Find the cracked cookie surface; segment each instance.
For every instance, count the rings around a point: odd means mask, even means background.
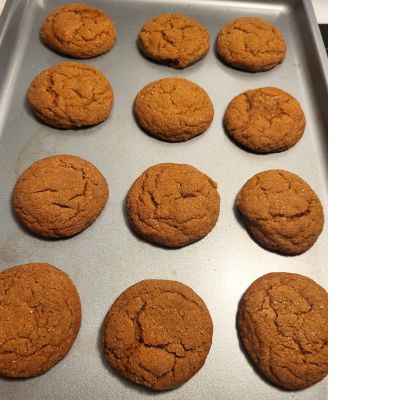
[[[266,87],[253,90],[249,90],[242,93],[237,96],[229,103],[224,116],[224,124],[228,133],[240,144],[250,150],[261,153],[276,152],[283,151],[295,145],[303,135],[306,123],[303,111],[298,101],[288,93],[280,89],[271,87]]]
[[[282,170],[269,170],[257,174],[248,180],[242,188],[237,197],[236,204],[242,216],[247,229],[259,244],[267,249],[285,254],[294,255],[301,254],[313,246],[322,231],[324,222],[324,215],[321,203],[317,195],[305,181],[295,174]]]
[[[217,51],[219,56],[226,64],[239,69],[251,72],[256,72],[269,70],[282,62],[285,57],[286,49],[286,44],[280,31],[273,25],[261,19],[252,17],[243,17],[234,20],[224,26],[219,34],[217,42]]]
[[[204,26],[192,18],[183,15],[175,14],[161,14],[146,22],[139,35],[139,39],[138,44],[140,49],[145,56],[157,62],[165,64],[175,68],[184,68],[193,64],[198,61],[206,55],[210,46],[208,33]]]
[[[0,273],[0,375],[13,378],[25,378],[39,375],[46,372],[62,359],[69,351],[79,331],[81,319],[81,308],[79,296],[75,286],[67,274],[51,265],[43,263],[32,263],[9,268]]]
[[[204,364],[212,343],[213,325],[211,317],[204,301],[189,287],[179,282],[164,280],[144,280],[130,287],[119,296],[112,306],[105,319],[103,326],[103,340],[105,357],[112,367],[127,379],[155,390],[165,390],[174,388],[183,384],[201,369]]]
[[[137,95],[134,102],[134,114],[140,126],[151,135],[163,140],[171,142],[180,142],[188,140],[203,133],[209,126],[213,120],[214,112],[213,106],[207,93],[200,87],[191,81],[181,78],[166,78],[151,83],[144,87]]]
[[[113,104],[113,91],[111,85],[102,73],[89,65],[73,62],[66,62],[54,66],[41,72],[32,82],[28,91],[28,101],[34,113],[40,120],[53,127],[66,129],[84,127],[98,124],[108,118]]]
[[[41,39],[50,48],[60,53],[76,58],[89,58],[97,56],[110,50],[115,44],[117,37],[117,32],[114,23],[108,15],[98,8],[82,3],[70,3],[58,8],[47,17],[42,26],[41,31]]]
[[[133,184],[128,193],[126,202],[128,215],[134,231],[139,235],[149,241],[167,247],[179,247],[187,245],[203,238],[212,230],[218,219],[220,207],[220,199],[217,190],[217,184],[209,177],[190,165],[182,164],[165,163],[152,166],[143,173]]]
[[[328,296],[325,290],[313,280],[302,275],[287,273],[270,273],[259,278],[246,290],[240,302],[237,321],[238,330],[243,344],[251,359],[262,374],[275,384],[286,389],[300,389],[308,387],[320,381],[327,375],[328,367]]]
[[[103,209],[108,198],[108,185],[100,171],[91,163],[76,156],[64,155],[58,155],[39,160],[34,163],[21,174],[13,190],[13,207],[16,215],[26,228],[38,236],[50,238],[60,238],[72,236],[84,230],[96,219]]]

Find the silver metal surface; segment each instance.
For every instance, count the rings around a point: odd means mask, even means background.
[[[251,282],[263,274],[274,271],[297,272],[308,276],[327,287],[327,225],[316,244],[305,255],[286,257],[266,251],[255,243],[233,213],[235,197],[245,181],[256,173],[267,169],[280,168],[295,172],[308,181],[318,194],[326,211],[327,189],[327,99],[326,56],[311,5],[308,0],[238,1],[101,0],[88,2],[105,10],[116,22],[119,40],[110,53],[86,61],[105,73],[114,88],[115,101],[111,116],[107,121],[90,129],[71,131],[56,130],[46,126],[34,118],[26,103],[26,91],[31,81],[40,71],[66,59],[43,46],[39,39],[40,26],[47,14],[65,1],[33,0],[8,0],[0,22],[0,270],[22,263],[41,261],[52,263],[67,272],[77,285],[81,297],[83,314],[81,330],[73,347],[65,359],[44,375],[28,380],[0,379],[0,399],[145,399],[156,395],[117,376],[103,361],[99,337],[102,320],[116,297],[131,284],[146,278],[175,279],[191,286],[207,303],[214,322],[213,344],[205,365],[190,381],[176,390],[158,394],[157,399],[323,399],[327,397],[327,379],[306,390],[295,392],[282,391],[269,384],[257,374],[240,348],[235,326],[235,318],[239,299]],[[216,226],[205,239],[181,249],[167,250],[138,239],[132,232],[124,214],[125,195],[134,179],[146,168],[160,162],[191,163],[218,182],[221,199],[221,213]],[[259,16],[277,25],[286,39],[288,50],[284,63],[268,72],[254,74],[234,70],[221,63],[212,48],[206,58],[191,67],[179,71],[150,62],[140,55],[135,44],[139,30],[147,19],[164,12],[184,13],[200,21],[208,30],[213,45],[219,31],[225,23],[239,16]],[[36,238],[22,229],[11,213],[11,193],[18,175],[35,160],[59,153],[74,154],[93,162],[104,174],[109,184],[110,196],[104,211],[92,226],[80,234],[67,240],[51,241]],[[265,86],[276,86],[293,94],[302,104],[307,120],[305,134],[299,143],[289,151],[268,155],[259,155],[246,152],[233,143],[224,132],[222,122],[224,110],[233,96],[245,90]],[[208,92],[215,108],[214,121],[206,133],[187,142],[174,144],[162,142],[143,133],[132,118],[132,104],[136,93],[147,83],[167,76],[182,76],[194,81]]]

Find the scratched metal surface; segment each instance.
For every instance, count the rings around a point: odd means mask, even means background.
[[[90,1],[110,14],[118,27],[118,42],[111,52],[87,61],[105,74],[114,88],[115,102],[111,116],[106,122],[87,130],[65,131],[49,128],[35,119],[26,104],[25,97],[30,82],[40,71],[66,59],[43,46],[39,39],[40,24],[48,13],[64,1],[34,0],[8,0],[0,21],[0,269],[26,262],[44,261],[54,264],[68,273],[77,285],[82,300],[83,316],[81,330],[69,355],[46,374],[29,380],[0,379],[0,399],[131,399],[148,398],[153,394],[117,376],[102,360],[99,339],[102,320],[113,301],[127,287],[144,278],[176,279],[190,285],[207,303],[214,322],[213,344],[205,365],[190,381],[176,390],[157,394],[158,399],[261,399],[323,399],[327,397],[327,379],[304,391],[286,392],[273,387],[257,374],[240,348],[235,326],[235,316],[240,296],[254,279],[270,271],[297,272],[309,276],[327,287],[327,225],[314,248],[297,257],[285,257],[265,251],[253,241],[236,218],[233,208],[235,197],[245,181],[256,173],[270,168],[283,168],[297,173],[310,183],[319,195],[326,210],[327,190],[327,103],[326,57],[310,2],[306,0],[246,1],[218,1],[141,0]],[[278,25],[289,45],[284,63],[269,72],[254,74],[234,70],[219,62],[212,48],[205,59],[181,72],[148,61],[138,53],[135,43],[140,28],[148,18],[163,12],[178,12],[197,18],[209,31],[212,44],[223,25],[236,17],[250,15],[262,17]],[[181,249],[169,250],[153,246],[133,235],[124,213],[125,196],[133,180],[146,168],[159,162],[180,162],[193,164],[218,182],[221,199],[221,213],[217,225],[205,239]],[[109,183],[110,198],[102,214],[94,224],[82,233],[68,240],[50,241],[36,238],[22,229],[12,215],[10,201],[12,189],[19,174],[35,160],[59,153],[75,154],[92,162],[102,171]],[[264,86],[277,86],[292,93],[301,103],[308,119],[304,138],[293,148],[280,154],[258,155],[244,151],[229,140],[222,128],[222,117],[226,106],[233,96],[245,90]],[[215,108],[214,122],[206,133],[185,143],[172,144],[159,141],[143,133],[134,122],[131,110],[134,96],[148,82],[168,76],[181,76],[193,80],[208,92]]]

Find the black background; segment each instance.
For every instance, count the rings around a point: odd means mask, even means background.
[[[328,24],[319,24],[319,26],[322,36],[326,50],[327,54],[328,52]]]

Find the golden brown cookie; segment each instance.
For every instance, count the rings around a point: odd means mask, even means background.
[[[297,175],[283,170],[269,170],[257,174],[247,181],[237,197],[236,204],[250,233],[260,245],[270,250],[285,254],[294,255],[301,254],[313,246],[322,231],[324,222],[324,215],[322,206],[318,197],[309,185]]]
[[[273,25],[261,19],[252,17],[243,17],[234,20],[223,27],[219,34],[217,44],[217,52],[221,59],[230,66],[243,70],[251,72],[256,72],[269,70],[282,62],[285,57],[286,49],[286,44],[280,31]]]
[[[204,364],[212,343],[213,325],[211,317],[204,301],[189,287],[179,282],[164,280],[144,280],[130,287],[121,294],[114,303],[107,315],[103,325],[103,340],[105,357],[114,369],[127,379],[155,390],[165,390],[174,388],[183,384],[199,371]]]
[[[220,201],[216,183],[209,177],[190,165],[165,163],[152,166],[148,169],[134,182],[127,195],[127,211],[132,227],[137,234],[149,241],[167,247],[181,247],[199,240],[205,236],[212,230],[216,223],[219,215]]]
[[[111,85],[103,74],[89,65],[73,62],[66,62],[54,66],[41,72],[32,82],[28,91],[28,100],[33,111],[40,120],[53,127],[66,129],[90,126],[97,124],[109,117],[113,103],[113,91]]]
[[[209,126],[213,120],[214,112],[213,106],[206,92],[200,87],[191,81],[181,78],[166,78],[151,83],[144,87],[137,95],[134,102],[134,114],[139,125],[148,133],[160,139],[172,142],[180,142],[188,140],[204,132]]]
[[[110,50],[115,44],[117,37],[117,32],[114,24],[110,17],[103,11],[95,7],[81,3],[69,3],[58,8],[49,15],[44,22],[41,29],[41,39],[50,48],[60,53],[76,58],[89,58],[97,56]]]
[[[193,64],[200,60],[207,54],[210,45],[208,32],[199,22],[187,16],[176,14],[163,14],[155,17],[148,21],[143,27],[139,35],[138,45],[143,54],[150,59],[160,63],[168,65],[175,68],[184,68]]]
[[[9,268],[0,273],[0,375],[13,378],[24,378],[31,377],[45,373],[66,356],[74,342],[80,328],[81,316],[81,308],[79,295],[74,284],[66,273],[49,264],[41,263],[30,263]]]
[[[50,238],[62,238],[72,236],[84,230],[96,219],[103,209],[108,198],[108,185],[100,171],[91,163],[78,157],[69,155],[57,155],[36,161],[21,174],[13,190],[13,207],[16,215],[26,228],[38,236]]]
[[[237,96],[229,103],[224,116],[224,124],[228,133],[233,139],[246,148],[253,151],[261,153],[277,152],[286,150],[296,144],[303,135],[306,123],[303,111],[298,101],[288,93],[280,89],[271,87],[266,87],[253,90],[249,90],[242,93]]]
[[[261,277],[251,284],[242,297],[239,307],[237,322],[238,330],[243,344],[248,354],[261,373],[273,383],[285,389],[301,389],[311,386],[320,381],[327,375],[328,369],[328,296],[326,291],[314,281],[302,275],[287,273],[270,273]]]

